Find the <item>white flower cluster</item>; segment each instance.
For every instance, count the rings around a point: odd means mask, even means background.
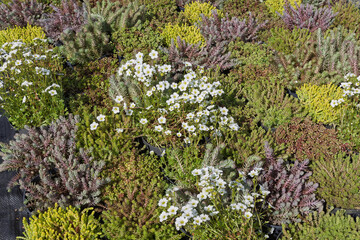
[[[347,97],[345,96],[351,97],[355,95],[356,94],[360,94],[360,76],[356,77],[356,75],[352,73],[349,73],[345,75],[344,78],[347,82],[342,82],[340,85],[341,88],[343,88],[343,97]],[[337,100],[332,100],[330,104],[332,107],[336,107],[337,106],[345,101],[343,98],[341,98]],[[351,78],[356,78],[358,82],[354,83],[348,80]]]
[[[221,178],[222,174],[222,170],[211,167],[206,167],[201,169],[196,169],[192,171],[192,175],[201,177],[198,186],[200,187],[201,191],[196,197],[189,200],[181,209],[178,214],[179,207],[171,205],[167,210],[162,212],[160,216],[160,221],[162,222],[173,216],[178,215],[175,221],[175,225],[177,230],[187,225],[188,223],[193,226],[198,225],[211,220],[210,217],[219,214],[220,209],[216,206],[208,203],[216,199],[219,195],[222,196],[227,193],[227,187],[231,190],[237,190],[238,194],[241,191],[246,193],[243,196],[243,201],[238,203],[232,202],[227,208],[234,210],[240,210],[245,218],[250,218],[253,216],[252,209],[254,206],[256,198],[264,198],[269,192],[264,190],[260,185],[261,194],[255,193],[250,194],[245,191],[245,188],[239,180],[235,181],[227,182]],[[162,199],[158,202],[158,206],[167,208],[172,199],[170,194],[174,195],[178,188],[174,188],[166,195],[167,197]],[[248,176],[257,176],[262,169],[258,168],[250,172]]]

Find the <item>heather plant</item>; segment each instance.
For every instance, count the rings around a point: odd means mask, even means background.
[[[65,44],[62,46],[60,46],[60,50],[65,57],[73,64],[84,64],[97,59],[113,51],[113,45],[110,41],[110,35],[111,31],[110,27],[102,16],[92,16],[84,26],[77,32],[71,29],[67,29],[63,32],[61,36],[61,41]]]
[[[306,84],[302,85],[300,89],[296,92],[301,103],[309,113],[309,114],[314,122],[328,124],[337,124],[343,117],[348,108],[348,100],[343,98],[343,93],[342,89],[333,84],[328,84],[319,86],[310,84]],[[343,102],[345,103],[338,106],[333,106],[333,99],[339,102]]]
[[[284,10],[286,6],[286,4],[291,4],[291,6],[296,7],[295,3],[297,3],[297,6],[302,3],[302,0],[265,0],[265,2],[264,2],[267,7],[269,11],[270,12],[275,16],[277,15],[275,14],[281,13],[279,14],[283,13]]]
[[[29,240],[46,239],[61,240],[59,239],[67,240],[74,239],[85,240],[100,240],[102,235],[99,221],[95,218],[93,208],[87,208],[81,211],[71,206],[64,208],[58,207],[57,202],[53,208],[49,208],[44,212],[38,211],[38,215],[33,215],[28,223],[25,217],[23,220],[24,230],[24,237],[17,237],[17,239]]]
[[[315,30],[320,29],[323,31],[327,30],[332,24],[337,14],[336,12],[333,12],[331,7],[326,7],[318,9],[309,4],[303,5],[305,4],[298,5],[295,1],[296,8],[290,5],[285,5],[285,9],[282,14],[277,13],[282,19],[289,30],[293,30],[296,27],[301,28],[299,29],[305,28],[312,32],[317,31]]]
[[[323,203],[315,198],[315,192],[319,185],[308,180],[312,173],[308,168],[309,160],[307,159],[300,162],[297,159],[292,166],[284,162],[283,159],[277,159],[273,151],[268,143],[265,143],[265,151],[266,155],[263,174],[259,177],[259,182],[269,193],[265,199],[270,205],[273,210],[269,217],[270,223],[276,225],[287,224],[295,222],[301,222],[302,218],[314,211],[321,211]]]
[[[177,24],[173,25],[169,22],[162,30],[161,35],[165,40],[166,44],[169,46],[173,44],[173,39],[177,39],[179,36],[181,40],[183,40],[188,44],[195,44],[199,43],[201,47],[205,46],[205,40],[201,33],[200,32],[199,28],[193,25],[182,24],[182,25]],[[174,42],[174,43],[176,47],[179,47],[178,42]]]
[[[286,226],[283,225],[283,233],[284,237],[281,239],[297,239],[301,240],[320,239],[358,239],[360,236],[359,219],[358,217],[355,219],[349,215],[345,215],[345,210],[338,211],[334,214],[330,214],[332,209],[329,209],[326,214],[324,211],[319,213],[315,212],[306,217],[303,223],[297,223]]]
[[[307,29],[295,27],[295,28],[291,30],[283,28],[274,28],[270,30],[271,32],[271,37],[267,40],[267,44],[273,49],[284,54],[289,54],[293,53],[296,48],[298,42],[301,46],[302,45],[309,40],[311,36],[311,32]]]
[[[86,9],[78,4],[78,1],[74,0],[63,0],[60,7],[50,4],[50,6],[53,10],[52,12],[47,14],[39,21],[39,25],[43,27],[45,31],[47,36],[54,41],[60,40],[61,33],[67,29],[70,29],[76,32],[80,31],[82,26],[87,23],[86,14]]]
[[[358,201],[359,195],[360,165],[360,159],[359,155],[352,154],[348,156],[346,152],[341,152],[329,159],[322,158],[314,162],[312,165],[313,172],[312,181],[316,182],[320,185],[317,191],[317,195],[325,200],[328,206],[333,206],[345,209],[358,209],[360,205]]]
[[[290,121],[294,116],[300,117],[304,117],[307,113],[301,106],[298,100],[286,94],[284,86],[284,81],[281,80],[282,76],[278,75],[270,78],[271,79],[261,79],[257,82],[248,84],[245,83],[244,93],[244,97],[248,100],[247,107],[248,111],[250,111],[254,117],[254,122],[258,122],[261,121],[262,125],[268,129],[273,128]]]
[[[202,3],[197,1],[194,1],[189,3],[184,6],[185,9],[183,13],[184,16],[190,24],[198,23],[197,22],[202,20],[201,14],[202,14],[206,17],[212,17],[212,12],[213,10],[220,14],[220,17],[224,17],[223,16],[222,12],[216,9],[213,5],[208,2],[206,2]]]
[[[77,128],[76,124],[80,121],[78,116],[69,115],[67,118],[62,117],[49,126],[45,127],[35,128],[25,127],[27,134],[16,134],[15,139],[8,144],[2,144],[1,155],[4,161],[0,166],[0,171],[8,171],[10,170],[19,172],[11,179],[8,185],[8,191],[16,185],[18,185],[24,190],[26,198],[25,203],[29,207],[35,210],[44,210],[58,203],[61,208],[70,205],[78,207],[94,206],[100,202],[101,189],[108,179],[101,179],[100,174],[106,162],[99,159],[94,159],[89,156],[89,152],[82,149],[77,150],[75,140]]]
[[[8,27],[12,27],[16,26],[21,27],[25,27],[29,24],[34,25],[38,24],[39,19],[41,18],[45,10],[45,5],[39,3],[35,0],[26,1],[14,0],[6,4],[2,3],[0,6],[0,30],[4,29]]]
[[[1,54],[2,64],[0,68],[0,74],[2,79],[0,82],[0,92],[1,108],[5,110],[7,116],[12,125],[17,129],[21,129],[26,125],[37,127],[43,125],[47,125],[66,113],[63,97],[62,88],[63,76],[61,62],[57,54],[54,54],[53,49],[49,49],[45,39],[35,39],[32,43],[26,44],[20,40],[3,44],[1,50]]]
[[[104,223],[102,226],[103,233],[109,239],[163,239],[180,239],[182,235],[178,235],[173,226],[169,224],[161,224],[159,220],[160,211],[157,207],[157,203],[161,198],[166,186],[165,182],[162,180],[156,157],[154,155],[140,154],[139,150],[130,147],[128,150],[124,151],[114,159],[114,167],[109,173],[113,182],[106,189],[104,197],[106,205],[106,211],[103,212],[102,217]]]
[[[16,26],[12,28],[8,28],[4,30],[0,31],[0,45],[2,46],[4,43],[9,42],[9,43],[21,39],[25,44],[33,42],[35,38],[44,39],[45,39],[45,34],[42,28],[40,27],[28,25],[25,27],[20,27]]]
[[[351,31],[355,32],[357,39],[359,39],[359,35],[360,31],[358,27],[360,23],[360,8],[357,7],[350,1],[347,2],[341,1],[339,2],[338,2],[332,7],[333,11],[338,13],[333,23],[332,27],[337,27],[341,25],[347,29]]]
[[[254,41],[257,37],[257,32],[265,26],[267,22],[260,23],[249,13],[248,19],[240,20],[235,17],[234,16],[231,20],[228,15],[226,17],[222,18],[218,15],[217,11],[212,11],[212,16],[208,17],[202,14],[202,20],[199,25],[201,33],[208,42],[210,38],[217,42],[223,42],[228,43],[237,39],[239,39],[245,42],[249,42]]]
[[[289,123],[287,123],[277,128],[273,135],[276,143],[286,145],[286,153],[300,161],[307,159],[315,161],[323,157],[327,159],[331,158],[334,155],[341,151],[346,151],[351,149],[350,143],[343,143],[337,135],[337,131],[334,129],[326,129],[323,125],[315,123],[308,118],[303,119],[299,118],[295,118]]]
[[[166,223],[170,220],[175,219],[175,223],[176,229],[184,228],[186,231],[190,232],[195,239],[246,239],[257,239],[266,236],[260,231],[262,214],[258,209],[265,205],[264,199],[268,192],[256,190],[257,177],[261,169],[257,168],[245,176],[239,171],[239,176],[233,175],[232,180],[224,179],[222,170],[212,166],[208,166],[201,169],[195,169],[190,173],[196,177],[196,184],[190,189],[184,189],[176,187],[167,189],[167,195],[158,202],[159,206],[164,209],[160,216],[160,221]],[[253,182],[253,188],[247,184],[246,179]]]

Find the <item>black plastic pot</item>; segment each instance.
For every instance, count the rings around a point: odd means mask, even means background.
[[[277,240],[281,238],[282,236],[282,226],[267,224],[265,224],[265,226],[268,230],[268,232],[269,240]]]
[[[295,91],[292,91],[288,89],[285,90],[287,90],[287,94],[288,94],[293,97],[297,99],[299,99],[298,96]]]
[[[183,7],[177,6],[177,11],[180,12],[184,12],[185,10],[185,8]]]
[[[263,124],[260,120],[258,123],[258,126],[262,128],[267,132],[269,131],[269,128],[263,125]],[[271,131],[274,132],[276,131],[276,128],[271,128]]]
[[[345,215],[349,215],[354,218],[354,221],[358,216],[360,219],[360,209],[348,209],[334,208],[330,213],[330,214],[334,214],[338,211],[341,210],[345,210]]]

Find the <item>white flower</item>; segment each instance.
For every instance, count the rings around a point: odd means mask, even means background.
[[[221,108],[221,106],[219,109],[221,113],[221,114],[226,115],[228,114],[228,109],[225,107]]]
[[[181,137],[183,135],[179,132],[175,135],[177,135],[177,137]]]
[[[154,93],[150,90],[148,91],[147,91],[146,95],[149,97]]]
[[[22,102],[23,103],[25,103],[26,99],[26,96],[24,96]]]
[[[162,212],[159,217],[160,218],[160,222],[162,222],[166,220],[167,220],[168,214],[169,213],[163,212]]]
[[[191,172],[193,176],[197,176],[202,174],[200,173],[202,173],[200,169],[195,169]]]
[[[51,96],[53,96],[57,94],[56,90],[50,90],[49,92]]]
[[[190,126],[188,126],[187,130],[190,132],[194,132],[196,129],[196,127],[192,125]]]
[[[129,108],[130,106],[130,110],[131,109],[135,107],[136,105],[136,104],[132,102],[132,104],[131,102]]]
[[[160,125],[156,126],[155,127],[155,131],[161,132],[163,129],[164,128]]]
[[[145,124],[149,121],[146,119],[142,118],[140,121],[141,124]]]
[[[166,130],[164,133],[166,134],[164,135],[170,135],[171,133],[171,131],[170,130]]]
[[[143,53],[139,52],[136,54],[136,59],[138,60],[142,60],[144,55]]]
[[[264,235],[264,238],[267,239],[269,238],[269,235]]]
[[[18,66],[22,64],[22,61],[21,60],[17,60],[16,62],[15,60],[15,66]]]
[[[93,130],[97,129],[97,128],[99,124],[95,122],[94,121],[91,125],[90,123],[90,130]]]
[[[189,62],[182,62],[184,63],[186,67],[191,67],[193,65]]]
[[[105,121],[105,115],[99,114],[101,115],[97,116],[97,120],[101,122],[104,121]]]
[[[200,225],[202,222],[202,220],[200,216],[198,216],[194,218],[193,224]]]
[[[149,55],[151,59],[155,59],[158,58],[158,52],[154,50],[152,50],[149,54]]]
[[[253,197],[250,195],[245,195],[244,198],[246,201],[253,202]]]
[[[120,103],[122,100],[123,102],[123,97],[121,96],[117,96],[116,95],[115,102]]]
[[[117,133],[122,133],[124,130],[125,129],[119,128],[116,129]]]
[[[158,117],[158,122],[161,124],[165,124],[166,122],[166,118],[162,116],[159,118]]]
[[[253,214],[249,212],[245,212],[244,215],[246,218],[250,218],[252,215]]]
[[[209,205],[205,207],[204,206],[205,211],[211,212],[214,211],[214,206],[210,205]]]
[[[169,206],[171,207],[168,209],[168,214],[171,215],[175,215],[177,213],[178,209],[178,207],[173,206]]]
[[[183,211],[185,212],[181,215],[187,218],[190,218],[194,216],[194,210],[193,209],[189,209],[185,211]]]
[[[178,229],[182,226],[185,226],[188,221],[189,220],[185,217],[182,216],[177,218],[175,223],[177,231],[178,230],[180,230]]]
[[[199,201],[194,199],[191,199],[188,203],[190,206],[195,207],[198,205]]]
[[[202,192],[198,194],[197,197],[200,201],[206,199],[208,196],[206,193]]]
[[[178,85],[176,84],[178,83],[172,83],[171,86],[172,89],[176,89]]]
[[[113,107],[112,110],[114,114],[116,114],[120,112],[120,111],[119,107]]]
[[[259,171],[253,170],[248,174],[251,178],[252,177],[258,176],[259,173],[257,172]]]
[[[159,200],[158,206],[165,207],[167,206],[168,200],[169,199],[163,198]]]
[[[202,214],[199,216],[203,222],[208,221],[210,220],[209,216],[206,214]]]
[[[32,82],[25,81],[20,85],[23,86],[29,86],[33,84]]]
[[[133,114],[133,110],[129,109],[129,110],[126,109],[125,111],[126,115],[131,116]]]

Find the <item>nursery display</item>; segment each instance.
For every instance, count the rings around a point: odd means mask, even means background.
[[[317,239],[321,240],[360,239],[360,198],[360,19],[360,3],[355,0],[58,0],[2,0],[0,4],[0,113],[9,120],[14,132],[12,140],[0,143],[0,174],[12,171],[0,186],[2,191],[18,191],[22,196],[23,208],[8,211],[26,211],[28,217],[22,218],[22,234],[16,233],[17,239],[32,240],[89,240],[189,240]],[[12,228],[0,233],[0,239],[15,235]],[[10,220],[15,223],[14,215],[0,214],[0,221]],[[0,202],[6,202],[6,196],[0,196]]]

